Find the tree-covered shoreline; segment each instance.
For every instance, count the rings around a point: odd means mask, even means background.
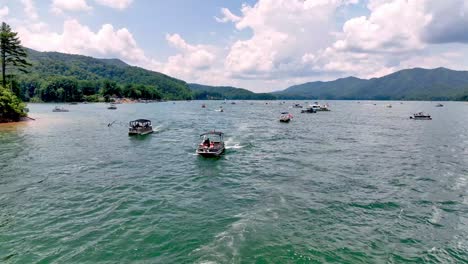
[[[0,28],[0,55],[1,75],[2,79],[0,87],[0,123],[20,121],[21,118],[26,116],[26,111],[25,104],[18,98],[21,92],[16,81],[16,73],[28,74],[28,67],[32,65],[27,60],[27,53],[23,47],[17,33],[13,31],[9,25],[2,21]]]

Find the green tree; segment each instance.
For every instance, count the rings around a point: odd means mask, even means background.
[[[105,80],[103,85],[101,89],[101,94],[104,96],[110,96],[108,97],[115,96],[119,97],[122,95],[122,91],[120,87],[118,86],[116,82]]]
[[[21,72],[27,72],[26,68],[32,65],[26,60],[27,54],[25,50],[21,45],[21,42],[18,37],[16,32],[13,32],[10,26],[3,21],[0,30],[0,56],[2,71],[2,81],[3,87],[6,87],[7,81],[7,69],[15,69]]]
[[[0,122],[18,121],[22,117],[27,115],[24,111],[25,106],[23,102],[17,97],[8,89],[0,86]]]

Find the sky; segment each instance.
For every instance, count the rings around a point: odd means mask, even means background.
[[[165,1],[143,0],[0,0],[0,19],[11,25],[18,33],[24,46],[41,51],[54,51],[91,56],[99,58],[118,58],[129,64],[164,73],[191,83],[242,87],[257,92],[269,92],[283,89],[292,85],[312,81],[325,81],[350,76],[362,78],[380,77],[402,69],[418,67],[429,68],[445,67],[457,70],[468,70],[468,0],[247,0],[243,1],[227,0],[177,0]]]

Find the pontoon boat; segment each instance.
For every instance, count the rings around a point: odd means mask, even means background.
[[[129,124],[129,132],[128,132],[130,136],[135,135],[146,135],[154,132],[150,120],[143,119],[139,119],[137,120],[131,121]]]
[[[208,132],[201,135],[200,136],[202,140],[200,144],[198,146],[196,152],[199,155],[205,157],[217,157],[221,155],[225,150],[225,145],[223,140],[224,134],[225,133],[214,131],[210,131],[212,132]]]
[[[410,119],[417,120],[432,120],[431,116],[422,112],[418,112],[420,113],[412,114],[414,115],[410,117]]]

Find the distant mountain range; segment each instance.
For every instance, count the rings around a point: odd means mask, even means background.
[[[201,100],[221,100],[225,99],[234,100],[275,100],[277,96],[267,93],[255,93],[251,91],[245,89],[227,86],[211,86],[196,84],[189,84],[190,89],[193,91],[194,99]]]
[[[456,71],[444,68],[429,69],[415,68],[399,71],[380,78],[374,78],[369,80],[350,77],[327,82],[310,82],[298,85],[292,86],[282,91],[272,93],[280,99],[326,99],[363,100],[468,100],[468,71]]]
[[[66,54],[57,52],[39,52],[28,48],[29,60],[34,64],[29,74],[19,76],[23,85],[22,89],[29,93],[29,97],[33,97],[40,90],[46,89],[44,83],[55,78],[73,78],[79,81],[84,81],[101,83],[107,80],[112,81],[123,87],[127,85],[144,85],[152,87],[165,99],[218,99],[251,100],[293,99],[362,100],[468,100],[468,71],[457,71],[444,68],[428,69],[416,68],[399,71],[380,78],[364,79],[349,77],[326,82],[318,81],[295,85],[281,91],[270,93],[255,93],[245,89],[227,86],[212,86],[197,84],[188,84],[183,81],[158,72],[151,71],[138,67],[131,66],[118,59],[99,59],[86,56]],[[35,82],[40,83],[33,88]]]

